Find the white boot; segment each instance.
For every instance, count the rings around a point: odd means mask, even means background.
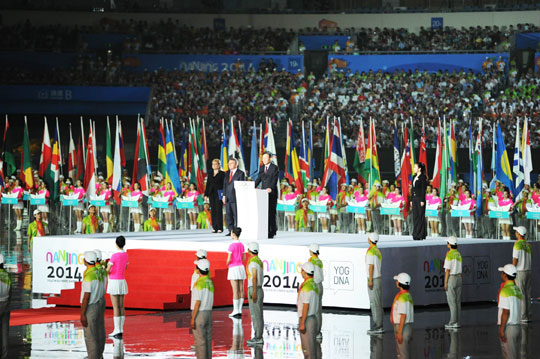
[[[122,333],[123,333],[125,318],[125,316],[120,316],[119,319],[120,317],[120,321],[119,332]]]
[[[336,225],[332,225],[330,226],[331,228],[331,232],[334,233],[336,232]]]
[[[190,230],[194,230],[197,229],[197,226],[193,224],[190,224]]]
[[[114,327],[113,332],[109,334],[109,337],[112,337],[120,333],[121,317],[117,316],[114,316],[113,319]]]
[[[134,232],[139,232],[140,230],[141,225],[139,223],[135,223],[134,226]]]
[[[322,229],[322,233],[328,233],[328,229]]]
[[[370,221],[366,221],[366,230],[368,231],[372,230],[371,229],[372,222]]]
[[[288,227],[288,231],[294,231],[294,228]]]
[[[109,231],[109,225],[111,225],[107,222],[104,222],[103,225],[103,233],[108,233]]]
[[[363,231],[360,229],[358,229],[358,234],[362,234]]]
[[[82,223],[81,221],[77,221],[76,224],[76,229],[75,233],[80,234],[82,231]]]
[[[21,230],[22,224],[22,220],[17,220],[16,222],[17,224],[15,230],[16,231],[17,231]]]
[[[238,307],[237,301],[238,301],[237,299],[233,299],[233,310],[229,315],[229,317],[232,317],[236,315],[237,313],[237,305]]]
[[[245,298],[239,298],[237,302],[237,313],[242,314],[242,310],[244,299]]]
[[[168,231],[172,230],[172,224],[166,224],[166,230]]]

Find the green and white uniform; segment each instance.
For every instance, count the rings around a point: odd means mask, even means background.
[[[517,267],[517,275],[515,281],[515,285],[518,287],[522,294],[521,307],[521,320],[525,321],[529,320],[530,310],[531,286],[531,269],[532,251],[530,245],[527,241],[522,239],[515,242],[513,249],[513,258],[517,259],[516,269]]]
[[[366,271],[369,280],[369,273],[370,265],[373,265],[373,275],[372,279],[373,283],[372,289],[368,288],[368,293],[373,323],[372,331],[373,330],[383,329],[383,318],[384,314],[383,310],[382,297],[381,269],[382,263],[382,255],[377,246],[371,245],[366,254],[365,260],[366,266]]]
[[[403,291],[399,292],[394,300],[391,313],[394,329],[395,336],[398,332],[401,314],[405,314],[406,316],[402,334],[403,340],[401,344],[396,340],[396,349],[399,359],[408,359],[410,356],[410,348],[409,344],[412,338],[412,325],[414,321],[414,305],[412,297],[408,291],[401,290]]]
[[[247,264],[248,294],[248,298],[249,308],[254,330],[254,335],[253,339],[262,339],[264,327],[263,312],[263,308],[264,292],[262,287],[264,278],[263,271],[263,264],[261,260],[258,256],[252,256],[249,260]],[[254,289],[252,272],[253,268],[257,270],[257,287]],[[257,291],[257,301],[253,303],[252,296],[253,291]]]
[[[449,269],[449,274],[446,294],[448,303],[450,310],[450,322],[447,324],[454,325],[460,323],[461,305],[462,279],[462,257],[457,249],[450,249],[447,253],[445,258],[444,267],[445,271]]]
[[[307,278],[302,285],[299,292],[297,302],[297,313],[299,318],[301,318],[304,304],[309,304],[309,307],[307,317],[305,321],[305,329],[304,333],[300,333],[301,344],[305,359],[306,358],[315,358],[316,356],[317,349],[316,337],[318,333],[317,313],[319,306],[319,298],[318,287],[312,278]]]
[[[315,256],[309,258],[309,262],[313,264],[315,269],[313,279],[316,284],[317,284],[319,292],[319,307],[317,313],[318,326],[318,330],[317,334],[321,333],[322,323],[322,304],[323,290],[324,292],[323,285],[324,278],[323,267],[323,263],[321,259]]]
[[[94,266],[88,268],[84,273],[81,291],[81,304],[85,293],[90,293],[86,314],[88,325],[85,329],[83,327],[86,346],[89,359],[98,359],[102,357],[105,344],[106,332],[105,334],[104,313],[102,303],[106,288],[104,275],[100,268]]]
[[[200,301],[199,310],[195,319],[195,329],[193,331],[195,346],[196,357],[199,359],[212,359],[212,311],[214,296],[214,286],[212,281],[208,275],[202,275],[196,282],[192,291],[192,297],[191,310],[193,311],[196,301]]]
[[[502,358],[519,358],[520,348],[520,339],[519,339],[521,332],[520,326],[522,293],[513,281],[509,280],[504,284],[499,293],[498,302],[498,319],[497,324],[501,326],[501,318],[503,309],[507,309],[509,313],[508,319],[504,330],[506,339],[506,343],[501,341]]]

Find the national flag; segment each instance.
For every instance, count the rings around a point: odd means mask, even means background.
[[[70,138],[69,142],[68,163],[68,177],[73,178],[71,179],[76,180],[77,158],[77,152],[74,144],[72,132],[71,123],[70,122],[69,128]]]
[[[3,154],[4,160],[6,164],[6,173],[4,173],[8,176],[11,176],[16,170],[16,164],[15,159],[13,153],[7,150],[6,149],[6,136],[9,128],[9,124],[8,117],[6,114],[5,121],[5,126],[3,138]]]
[[[340,134],[339,122],[336,118],[334,121],[333,135],[331,141],[331,145],[329,157],[327,161],[325,171],[323,177],[322,182],[326,187],[331,180],[331,176],[335,175],[336,180],[336,184],[330,188],[330,194],[335,201],[337,195],[338,189],[341,184],[346,183],[346,174],[344,166],[343,155],[344,149],[339,138]]]
[[[492,153],[491,159],[492,179],[489,186],[492,191],[496,188],[496,160],[497,156],[496,147],[497,141],[495,124],[491,124],[492,132],[492,148],[491,155]]]
[[[513,173],[515,177],[514,180],[514,190],[513,194],[516,201],[521,193],[524,187],[524,171],[522,159],[522,148],[520,142],[521,138],[520,137],[520,121],[518,117],[517,119],[514,154],[513,163]]]
[[[469,142],[468,146],[469,160],[469,182],[471,186],[472,190],[472,193],[476,193],[475,171],[476,167],[475,166],[475,161],[474,157],[473,152],[475,152],[475,143],[473,143],[472,128],[472,118],[469,122]]]
[[[158,175],[162,176],[163,177],[166,175],[167,169],[165,150],[165,135],[163,125],[163,120],[160,120],[160,124],[158,136],[158,152],[157,171]]]
[[[222,137],[220,155],[220,159],[222,167],[224,171],[228,171],[228,143],[226,134],[224,126],[224,121],[222,121]]]
[[[482,144],[482,117],[479,120],[479,128],[475,148],[476,169],[476,173],[475,178],[476,182],[475,186],[476,188],[475,194],[476,193],[477,216],[482,216],[482,197],[483,167]]]
[[[340,144],[342,151],[343,165],[345,172],[345,183],[348,184],[349,182],[349,178],[347,161],[345,147],[343,144],[343,136],[340,117],[337,118],[338,122],[339,138]]]
[[[313,154],[313,137],[312,122],[310,119],[309,124],[309,129],[307,147],[307,158],[309,170],[309,180],[311,181],[314,177],[314,168],[315,164]]]
[[[92,134],[91,138],[93,146],[94,162],[96,175],[98,172],[98,167],[99,167],[97,159],[97,145],[96,136],[95,121],[90,120],[90,126],[92,130],[91,132]]]
[[[272,155],[272,164],[273,162],[276,166],[278,165],[277,158],[277,152],[275,144],[274,136],[273,132],[271,118],[266,121],[265,133],[264,138],[264,147],[265,151],[270,152]]]
[[[139,129],[137,139],[138,137],[138,142],[136,146],[137,150],[134,165],[134,169],[135,173],[132,181],[139,182],[142,194],[148,195],[149,187],[149,181],[148,160],[146,148],[147,147],[143,121],[143,118],[137,121],[139,123],[138,127]]]
[[[189,175],[190,184],[191,183],[195,184],[199,192],[204,192],[204,178],[203,173],[201,167],[200,150],[199,145],[200,141],[198,139],[197,132],[198,130],[196,124],[190,120],[190,137],[189,141],[190,145],[190,151],[189,162],[191,165]]]
[[[422,127],[422,135],[420,145],[420,150],[418,162],[424,164],[426,172],[426,178],[428,173],[427,158],[426,143],[426,139],[424,122],[423,120]]]
[[[262,123],[259,127],[259,167],[263,165],[263,163],[262,158],[265,151],[264,142],[264,135]]]
[[[111,136],[110,129],[109,116],[107,116],[106,139],[106,182],[110,185],[112,185],[112,180],[114,168],[112,149]]]
[[[48,172],[50,179],[49,180],[51,184],[49,188],[50,192],[50,198],[53,202],[58,200],[60,195],[59,181],[60,169],[60,153],[59,132],[57,127],[55,132],[52,144],[52,154],[50,168]]]
[[[409,186],[411,177],[410,158],[411,154],[410,153],[411,144],[408,140],[407,128],[405,127],[401,129],[403,130],[404,142],[405,147],[402,155],[401,162],[400,180],[401,186],[402,196],[407,200],[403,209],[403,214],[404,218],[407,218],[408,214],[410,198],[409,200]]]
[[[176,195],[182,194],[182,188],[178,172],[177,164],[174,155],[173,143],[171,134],[168,130],[168,126],[166,126],[165,140],[166,140],[165,146],[165,150],[167,167],[166,182],[170,182],[174,191]]]
[[[143,118],[141,116],[140,120],[141,124],[141,132],[144,139],[144,148],[146,161],[147,169],[146,173],[147,179],[148,191],[150,188],[149,177],[151,173],[150,159],[148,147],[148,138],[146,134],[145,123]],[[174,141],[173,143],[173,152],[174,150]]]
[[[93,130],[91,125],[89,128],[89,137],[87,147],[87,151],[84,181],[84,186],[86,190],[86,194],[88,198],[96,194],[96,170],[94,162],[94,144],[92,138],[92,134]]]
[[[368,138],[368,145],[366,149],[366,165],[369,169],[369,177],[368,186],[370,190],[375,182],[378,181],[380,184],[380,173],[378,157],[378,152],[377,148],[375,126],[374,121],[370,118],[370,126]]]
[[[124,141],[123,137],[122,126],[121,121],[118,121],[120,142],[119,141],[120,147],[120,152],[121,164],[122,168],[125,168],[126,164],[126,161],[124,149]],[[118,116],[117,115],[117,120],[118,120]]]
[[[45,116],[44,121],[44,130],[43,134],[41,150],[40,161],[38,172],[40,177],[44,178],[46,172],[49,167],[51,162],[52,152],[49,133],[48,128],[47,118]]]
[[[8,116],[6,113],[5,118],[5,126],[3,136],[3,147],[5,148],[6,141],[6,137],[9,126]]]
[[[257,179],[259,170],[259,157],[257,139],[257,129],[254,121],[252,131],[251,149],[250,160],[250,171],[249,175],[254,182]]]
[[[228,155],[233,157],[238,160],[238,169],[245,172],[245,165],[240,145],[239,138],[235,130],[234,126],[234,122],[231,117],[230,127],[230,131],[228,143]]]
[[[299,164],[302,178],[304,186],[305,187],[309,181],[310,176],[309,169],[310,171],[309,164],[307,157],[308,151],[308,146],[305,133],[304,121],[302,121],[302,138],[301,145],[299,153]]]
[[[118,118],[116,121],[115,142],[115,146],[113,162],[113,170],[111,190],[118,192],[121,191],[122,183],[122,162],[120,146],[121,146],[120,133],[120,124]],[[114,194],[117,195],[117,193]]]
[[[322,157],[323,162],[321,168],[324,170],[323,175],[326,170],[327,161],[330,155],[331,147],[331,143],[332,137],[330,133],[330,121],[328,117],[327,117],[326,121],[325,138],[324,148],[323,159]]]
[[[441,122],[439,118],[438,125],[438,132],[436,152],[435,159],[433,174],[432,186],[438,189],[440,194],[441,176],[441,171],[443,170],[442,163],[443,152],[442,145],[443,145],[441,129]]]
[[[365,162],[366,158],[366,148],[364,132],[363,125],[363,121],[360,119],[360,123],[356,145],[355,156],[353,166],[358,176],[358,180],[365,186],[367,182],[366,179],[369,180],[369,169]]]
[[[82,153],[83,163],[84,169],[86,165],[86,147],[85,140],[84,127],[83,118],[81,115],[80,119],[81,137]]]
[[[400,176],[401,166],[400,149],[398,136],[398,132],[396,122],[394,119],[393,136],[393,147],[394,163],[394,167],[395,179],[397,182]]]
[[[202,130],[201,137],[202,141],[200,142],[201,146],[201,151],[202,153],[200,158],[201,162],[203,165],[202,169],[205,177],[208,172],[207,167],[207,161],[209,160],[209,156],[208,152],[206,135],[205,122],[204,117],[202,120]]]
[[[496,166],[496,178],[510,189],[511,193],[514,193],[514,186],[512,176],[512,170],[509,163],[508,156],[500,124],[497,124],[497,146],[495,166]]]
[[[450,174],[449,183],[457,183],[457,167],[458,163],[457,156],[457,146],[455,136],[455,121],[450,119],[449,138],[449,152]]]
[[[409,138],[410,144],[410,157],[411,169],[411,173],[414,173],[415,155],[414,137],[413,120],[412,116],[410,116],[409,119],[410,130],[409,134],[410,140]]]
[[[56,131],[58,138],[58,142],[59,162],[59,171],[60,175],[63,175],[63,171],[64,159],[62,150],[61,139],[61,134],[59,128],[59,124],[58,117],[56,117]]]
[[[443,122],[443,128],[442,151],[442,164],[440,173],[441,175],[439,193],[439,198],[445,198],[448,190],[448,175],[449,165],[449,145],[448,136],[446,135],[447,131],[446,123],[446,119],[444,117]]]
[[[242,160],[244,163],[243,167],[245,168],[243,170],[246,174],[247,172],[246,165],[244,160],[245,158],[243,147],[243,138],[241,122],[238,119],[238,132],[236,133],[237,135],[237,141],[239,148],[240,153]]]
[[[85,164],[83,147],[82,142],[84,142],[84,140],[79,137],[77,149],[76,176],[77,177],[73,179],[75,180],[79,180],[84,181],[85,169]]]
[[[530,175],[533,169],[532,163],[531,150],[530,141],[529,124],[529,120],[525,117],[524,122],[522,142],[523,165],[524,173],[524,185],[531,185],[531,180]]]
[[[34,187],[33,175],[32,170],[31,161],[31,157],[29,141],[29,137],[27,121],[27,117],[25,115],[25,125],[23,139],[23,151],[21,155],[22,164],[21,169],[20,176],[21,182],[25,185],[28,190]]]
[[[294,140],[293,128],[292,121],[290,120],[288,121],[287,134],[286,150],[285,159],[285,176],[290,182],[295,184],[296,188],[300,193],[304,193],[304,185],[302,177]]]

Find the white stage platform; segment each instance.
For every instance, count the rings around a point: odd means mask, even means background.
[[[323,306],[368,309],[367,280],[364,258],[368,247],[367,235],[295,232],[278,232],[275,239],[260,241],[260,256],[264,264],[265,278],[264,283],[265,303],[286,304],[295,304],[298,286],[302,281],[299,266],[309,258],[308,246],[312,243],[320,243],[325,275]],[[146,249],[180,251],[195,251],[200,248],[213,252],[226,252],[231,239],[223,234],[213,234],[209,230],[120,233],[90,235],[53,236],[34,239],[33,256],[33,293],[59,293],[63,289],[71,289],[84,271],[82,252],[100,248],[106,258],[116,251],[114,239],[121,234],[126,237],[126,249]],[[446,304],[443,263],[447,250],[445,240],[440,238],[414,242],[411,237],[382,236],[378,244],[383,256],[383,299],[385,307],[390,307],[396,291],[393,276],[400,272],[408,272],[412,277],[412,294],[416,305]],[[459,239],[459,249],[463,257],[463,285],[462,298],[463,302],[495,301],[500,283],[498,267],[511,262],[513,241],[506,241],[482,239]],[[533,298],[540,295],[540,278],[533,276]],[[532,242],[533,258],[540,258],[540,242]],[[194,256],[179,257],[179,262],[186,261],[192,264]],[[533,272],[540,272],[540,261],[533,261]]]

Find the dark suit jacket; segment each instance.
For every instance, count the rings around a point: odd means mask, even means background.
[[[421,202],[425,202],[426,200],[426,194],[427,180],[426,176],[422,174],[418,178],[415,183],[413,176],[412,196],[412,200],[418,201]]]
[[[235,172],[231,181],[229,181],[230,174],[230,170],[225,173],[223,185],[223,194],[226,198],[227,202],[236,203],[236,195],[234,187],[234,181],[246,181],[245,173],[237,168]]]
[[[224,181],[224,174],[226,173],[220,170],[214,177],[214,173],[212,169],[208,174],[207,177],[207,182],[205,191],[204,196],[206,196],[210,198],[217,198],[218,194],[218,190],[222,190],[223,189]]]
[[[270,194],[277,196],[278,191],[277,189],[279,177],[279,170],[277,165],[270,163],[267,173],[264,172],[265,168],[264,165],[259,168],[258,176],[255,182],[255,187],[258,187],[261,183],[261,189],[265,189],[270,188],[273,192]]]

